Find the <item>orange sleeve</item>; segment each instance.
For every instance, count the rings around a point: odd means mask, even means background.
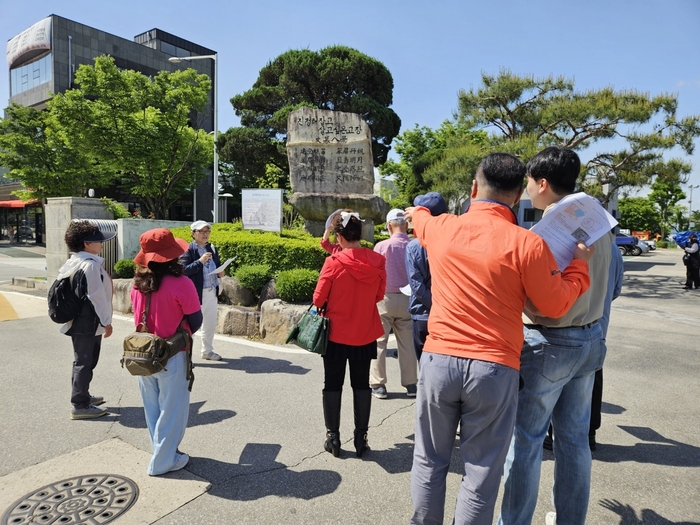
[[[587,262],[580,260],[573,260],[563,273],[559,271],[555,259],[546,243],[539,239],[529,251],[527,263],[523,270],[522,281],[527,297],[542,315],[551,318],[559,318],[566,314],[580,296],[587,291],[590,285],[590,279]]]

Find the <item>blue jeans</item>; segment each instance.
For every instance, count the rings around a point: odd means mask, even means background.
[[[457,428],[460,423],[460,454],[463,465],[463,474],[455,510],[455,524],[491,525],[504,462],[512,433],[516,410],[518,386],[518,371],[501,364],[424,352],[421,361],[421,368],[417,388],[414,456],[411,477],[411,494],[415,512],[410,522],[413,525],[435,525],[443,523],[446,486],[446,481]]]
[[[575,327],[552,329],[541,327],[526,329],[524,346],[521,357],[521,376],[525,384],[518,397],[518,407],[515,427],[505,466],[505,488],[499,525],[530,525],[536,505],[539,487],[543,440],[551,420],[554,428],[554,452],[555,456],[553,498],[557,516],[557,523],[561,525],[584,525],[588,506],[592,457],[588,441],[594,372],[602,367],[606,352],[601,325],[596,323],[588,327]]]
[[[147,471],[148,475],[159,475],[170,471],[175,464],[177,449],[184,436],[188,421],[190,393],[188,389],[189,382],[185,376],[187,365],[187,353],[183,351],[172,357],[167,362],[166,369],[150,376],[138,376],[138,382],[144,406],[145,416],[153,452]]]

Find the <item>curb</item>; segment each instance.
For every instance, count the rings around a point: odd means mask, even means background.
[[[33,288],[39,290],[48,290],[47,280],[21,277],[14,277],[12,280],[12,285],[16,286],[28,288]]]

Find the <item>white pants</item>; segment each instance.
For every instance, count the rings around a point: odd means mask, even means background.
[[[204,355],[213,352],[213,340],[217,323],[218,300],[216,293],[216,288],[204,288],[202,295],[202,312],[203,320],[200,333],[202,338],[201,354]]]

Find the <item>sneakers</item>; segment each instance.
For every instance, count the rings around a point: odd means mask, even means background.
[[[545,525],[556,525],[556,512],[548,512],[546,516],[545,523]]]
[[[388,396],[386,388],[383,384],[379,386],[380,387],[372,388],[372,394],[375,398],[380,399],[387,399]]]
[[[90,404],[94,406],[98,406],[104,404],[105,402],[104,397],[100,396],[91,396],[90,400]]]
[[[415,384],[411,384],[406,386],[407,396],[410,398],[415,398],[417,394],[417,387]]]
[[[209,352],[203,353],[201,355],[202,359],[216,361],[220,361],[222,357],[218,354],[212,351],[213,352]]]
[[[73,420],[89,419],[96,418],[106,415],[108,413],[106,409],[99,408],[93,405],[88,406],[90,407],[80,409],[73,407],[70,418]]]
[[[187,454],[181,453],[183,454],[178,454],[176,455],[175,464],[170,470],[170,472],[180,470],[186,466],[189,461],[190,458],[188,454]]]

